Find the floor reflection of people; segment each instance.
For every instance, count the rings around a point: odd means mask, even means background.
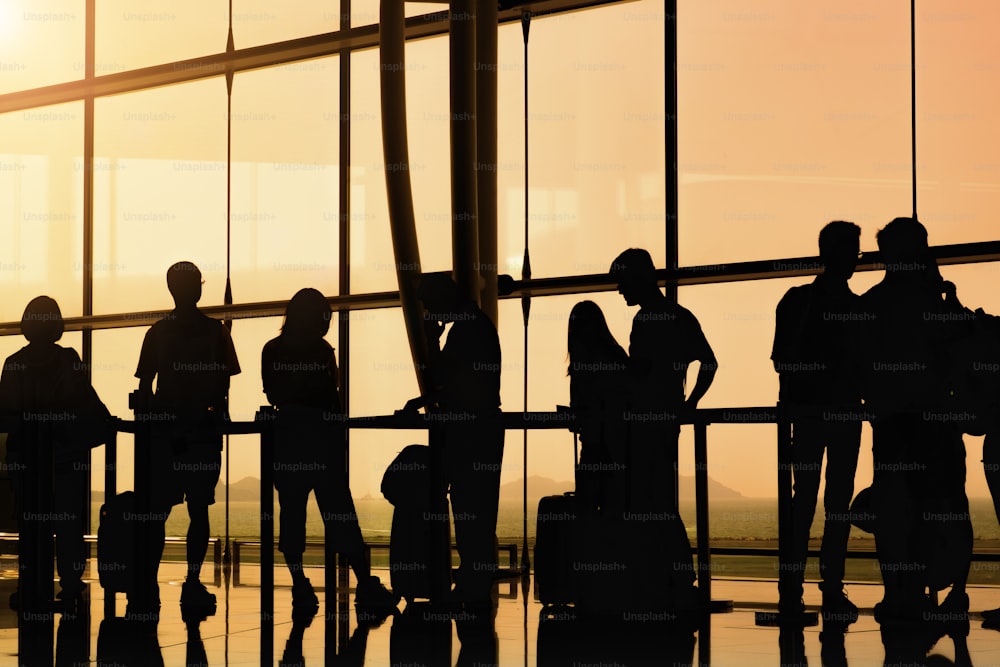
[[[452,627],[451,614],[447,611],[425,602],[407,603],[403,612],[393,618],[390,633],[390,662],[394,665],[412,664],[433,667],[452,667]]]
[[[200,625],[204,617],[186,620],[187,637],[186,650],[186,667],[208,667],[208,661],[204,643],[201,636],[200,629]]]
[[[694,664],[695,636],[692,630],[682,624],[646,619],[660,615],[653,613],[624,614],[617,620],[578,614],[570,607],[544,609],[539,617],[536,653],[536,664],[540,667],[579,667],[586,664],[631,666],[664,665],[679,667]]]
[[[156,623],[131,621],[120,618],[106,618],[101,622],[97,642],[97,667],[164,667],[164,662],[158,641]]]
[[[56,667],[78,667],[90,664],[90,623],[89,608],[74,613],[63,614],[59,622],[57,631],[55,661]]]
[[[805,648],[804,633],[800,626],[782,626],[779,633],[779,643],[780,663],[782,667],[808,667],[809,662],[805,654]]]

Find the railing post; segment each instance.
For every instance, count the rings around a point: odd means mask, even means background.
[[[709,538],[709,521],[707,463],[707,424],[703,421],[696,419],[694,424],[695,434],[694,456],[695,460],[697,561],[697,576],[699,590],[706,605],[711,604],[711,572]]]
[[[260,614],[261,620],[260,657],[262,666],[273,664],[274,642],[274,547],[273,459],[275,410],[270,406],[261,406],[254,419],[260,424],[261,477],[260,482],[260,548],[261,592]]]
[[[121,424],[121,420],[115,419],[115,427],[112,431],[109,439],[105,444],[104,501],[106,503],[113,499],[117,494],[117,437]],[[104,617],[113,617],[115,613],[115,592],[105,592],[104,599]],[[97,561],[96,545],[94,557]]]

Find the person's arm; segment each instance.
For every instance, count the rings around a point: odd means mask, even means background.
[[[450,372],[448,357],[439,342],[446,326],[441,322],[429,319],[424,319],[424,327],[428,350],[428,361],[427,378],[431,388],[420,395],[407,401],[403,408],[396,411],[396,414],[412,413],[439,403],[443,394],[442,387],[446,385]]]
[[[139,379],[138,394],[138,405],[147,410],[151,404],[153,393],[153,381],[157,374],[156,365],[156,339],[155,328],[151,327],[147,332],[144,338],[141,349],[135,377]]]
[[[803,310],[808,307],[799,296],[799,288],[791,288],[778,303],[775,313],[775,330],[771,357],[775,371],[781,374],[784,366],[799,359],[800,344],[805,333],[805,323],[807,315]]]
[[[697,359],[699,363],[699,368],[695,385],[685,403],[685,408],[692,410],[696,408],[698,403],[708,390],[713,382],[718,366],[717,361],[710,347],[708,349],[708,355]]]
[[[694,315],[687,312],[689,331],[685,336],[690,344],[692,351],[689,358],[700,363],[695,384],[684,404],[685,409],[692,410],[697,408],[698,403],[708,390],[713,382],[718,366],[715,355],[702,330],[700,325]]]

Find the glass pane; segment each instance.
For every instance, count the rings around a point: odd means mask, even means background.
[[[380,18],[380,0],[351,0],[351,15],[352,27],[357,27],[369,25],[378,25]],[[447,7],[446,3],[436,4],[429,2],[405,2],[404,11],[406,17],[421,16],[429,16],[428,20],[447,20]]]
[[[95,72],[100,75],[225,52],[228,32],[228,7],[225,0],[150,0],[140,3],[123,0],[102,0],[97,3],[96,21]]]
[[[707,3],[685,3],[679,10],[678,64],[679,134],[679,243],[681,265],[698,265],[815,254],[816,231],[821,223],[835,219],[852,220],[867,228],[910,213],[909,17],[907,4],[874,4],[857,1],[796,4],[773,0],[755,3],[751,9],[737,0]]]
[[[1000,206],[1000,140],[997,136],[995,110],[1000,103],[1000,93],[996,81],[1000,66],[1000,52],[997,48],[994,29],[1000,19],[1000,6],[986,1],[961,0],[943,5],[917,3],[916,27],[917,43],[917,118],[918,210],[921,221],[927,226],[934,244],[959,243],[997,238],[997,211]]]
[[[233,4],[233,25],[235,48],[240,49],[312,35],[333,32],[340,28],[339,4],[337,1],[317,2],[310,0],[284,0],[279,3],[272,0],[240,0]]]
[[[58,302],[64,316],[82,315],[83,237],[83,104],[77,102],[0,115],[0,134],[5,138],[0,154],[0,198],[4,203],[0,215],[0,235],[5,240],[0,246],[0,288],[4,296],[0,305],[0,321],[19,321],[25,306],[35,295],[48,294]]]
[[[173,304],[165,285],[166,268],[179,260],[192,260],[200,269],[205,282],[201,306],[223,303],[226,271],[226,92],[224,78],[212,79],[96,100],[95,107],[94,246],[94,310],[99,313],[171,308]]]
[[[233,86],[232,287],[236,301],[288,300],[301,287],[312,286],[329,295],[337,294],[339,267],[339,120],[339,58],[332,57],[237,74]]]
[[[421,262],[424,272],[451,269],[451,233],[449,107],[448,79],[439,75],[447,65],[447,41],[444,37],[408,43],[406,52],[407,72],[407,111],[411,185]],[[352,78],[351,259],[353,292],[396,290],[397,286],[386,199],[385,169],[382,142],[378,50],[370,50],[352,54]]]
[[[84,4],[65,0],[6,0],[0,7],[0,94],[84,78],[85,17]]]
[[[606,272],[616,253],[630,246],[647,247],[659,267],[665,262],[664,203],[665,186],[663,125],[664,81],[662,4],[644,0],[636,3],[532,20],[529,44],[529,166],[529,228],[532,271],[535,277]],[[520,26],[512,23],[501,28],[499,65],[501,106],[499,168],[500,269],[520,273],[524,234],[523,149],[523,40]]]
[[[356,311],[349,313],[351,339],[350,362],[350,417],[392,414],[394,410],[402,408],[406,401],[418,395],[417,384],[400,308]],[[391,517],[391,507],[381,494],[380,487],[383,474],[398,452],[411,443],[427,444],[427,431],[359,429],[350,432],[350,487],[355,500],[365,538],[388,540]]]

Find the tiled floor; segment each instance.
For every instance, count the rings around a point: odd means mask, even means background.
[[[519,582],[501,585],[494,634],[488,629],[416,606],[372,629],[359,628],[350,598],[340,601],[347,614],[327,613],[324,605],[308,627],[291,622],[290,589],[282,571],[274,595],[273,649],[261,639],[259,569],[243,564],[240,585],[227,585],[221,574],[209,587],[219,598],[218,612],[196,626],[186,626],[179,615],[181,564],[169,563],[160,567],[162,610],[160,622],[151,632],[104,617],[103,591],[95,581],[91,585],[90,617],[72,623],[58,615],[50,629],[58,665],[196,665],[229,666],[282,664],[404,666],[429,665],[547,665],[619,667],[626,665],[685,665],[700,664],[749,666],[849,664],[855,666],[894,664],[952,664],[956,656],[956,644],[946,636],[933,645],[929,658],[904,652],[887,664],[881,631],[871,615],[871,606],[882,597],[879,585],[850,584],[849,595],[864,611],[843,639],[844,658],[837,659],[836,642],[820,640],[821,626],[806,628],[800,634],[755,625],[755,611],[775,608],[776,585],[767,581],[714,580],[713,597],[734,601],[734,612],[711,615],[710,624],[687,632],[669,630],[664,624],[638,618],[613,626],[580,623],[569,610],[540,622],[540,605],[530,598],[526,606]],[[1000,633],[984,630],[974,618],[967,641],[969,665],[1000,667]],[[0,614],[0,665],[17,665],[18,640],[15,613],[5,609]],[[972,610],[1000,607],[1000,588],[970,589]],[[819,605],[819,592],[811,586],[806,598],[807,605]],[[0,581],[0,594],[5,600],[15,581]],[[321,569],[310,573],[315,584],[324,581]],[[125,600],[119,595],[116,613],[123,615]],[[261,659],[262,646],[273,658]],[[916,640],[903,645],[916,647]]]

